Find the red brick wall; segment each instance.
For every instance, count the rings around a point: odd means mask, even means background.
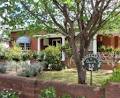
[[[11,41],[9,42],[9,46],[12,47],[13,46],[13,42],[16,41],[17,37],[18,38],[17,32],[11,32],[11,36],[10,34]]]
[[[35,51],[39,50],[37,49],[38,47],[38,42],[37,38],[31,38],[31,50]],[[40,47],[42,51],[44,48],[43,39],[41,39],[40,42]]]
[[[97,42],[101,41],[104,46],[105,45],[107,47],[120,48],[120,40],[119,42],[120,38],[119,36],[110,35],[112,36],[110,36],[98,35],[97,38]],[[101,40],[101,39],[102,39],[103,40]]]
[[[10,37],[14,40],[15,40],[19,37],[18,36],[17,32],[11,32],[11,36]]]
[[[104,46],[105,45],[107,47],[114,47],[115,43],[114,42],[114,36],[110,36],[98,35],[97,38],[98,43],[100,40]]]
[[[4,75],[0,75],[0,90],[5,89],[9,89],[11,88],[16,91],[21,93],[21,94],[20,98],[38,98],[38,94],[40,93],[40,90],[50,87],[54,87],[56,89],[57,93],[57,95],[70,94],[72,98],[78,98],[78,96],[85,96],[87,98],[101,98],[102,94],[103,94],[103,90],[102,90],[98,87],[91,87],[86,85],[70,84],[66,84],[57,82],[53,82],[49,81],[47,82],[39,81],[35,79],[31,79],[19,77]]]
[[[31,38],[31,50],[36,51],[37,51],[37,38]]]
[[[111,83],[107,85],[105,91],[105,98],[120,98],[120,83]]]

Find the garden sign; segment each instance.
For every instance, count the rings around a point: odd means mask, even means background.
[[[84,68],[89,71],[90,71],[90,85],[92,85],[92,72],[97,70],[100,69],[101,61],[99,56],[94,54],[89,54],[85,56],[82,61],[83,67]]]
[[[91,71],[95,71],[99,69],[100,69],[101,62],[100,57],[94,54],[89,54],[85,56],[82,61],[83,66],[86,70]]]

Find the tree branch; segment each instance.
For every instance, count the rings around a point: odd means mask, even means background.
[[[68,35],[65,29],[62,25],[58,23],[54,15],[52,15],[54,14],[49,11],[49,8],[45,2],[44,5],[47,12],[50,16],[55,25],[61,29],[62,30],[62,34],[66,36],[68,36]]]

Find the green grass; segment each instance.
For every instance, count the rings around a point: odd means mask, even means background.
[[[57,71],[44,71],[41,75],[40,73],[37,77],[37,79],[42,80],[44,80],[47,81],[45,80],[52,81],[50,80],[54,81],[58,81],[68,83],[77,83],[77,73],[76,69],[65,69],[67,70]],[[111,75],[112,74],[107,72],[109,71],[98,70],[100,71],[97,71],[93,72],[93,85],[96,85],[101,86],[104,81],[104,80],[108,79]],[[90,79],[90,72],[87,72],[87,82],[89,85]]]

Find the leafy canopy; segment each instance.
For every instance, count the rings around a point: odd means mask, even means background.
[[[94,30],[101,26],[99,26],[99,21],[101,21],[103,23],[104,21],[108,19],[109,20],[108,18],[111,18],[111,17],[107,17],[114,13],[117,10],[118,11],[118,8],[119,8],[119,0],[2,0],[0,1],[0,23],[1,23],[1,25],[6,25],[6,24],[9,25],[11,27],[16,29],[16,28],[28,28],[28,29],[36,30],[36,32],[41,30],[45,30],[50,32],[54,32],[55,31],[63,33],[69,31],[69,27],[72,27],[70,26],[70,21],[74,23],[73,25],[74,25],[75,28],[81,28],[78,31],[82,31],[83,28],[87,28],[88,25],[91,24],[91,27],[88,28],[93,28],[92,25],[96,24],[94,27]],[[114,24],[111,26],[111,24],[107,24],[107,27],[104,27],[109,29],[111,29],[111,27],[116,27],[118,23],[116,23],[116,21],[113,22],[114,23],[115,22],[115,25]],[[90,23],[92,18],[93,19],[96,20],[95,23],[92,24]],[[80,22],[81,24],[78,25],[78,23]],[[96,20],[97,17],[99,20]],[[79,18],[79,22],[78,22],[78,18]],[[100,15],[102,14],[103,16]],[[96,22],[98,22],[97,24]],[[98,7],[95,7],[98,6]],[[115,13],[118,14],[118,13]],[[99,17],[100,17],[100,20]],[[113,19],[111,20],[112,21]],[[110,27],[109,26],[110,25]]]

